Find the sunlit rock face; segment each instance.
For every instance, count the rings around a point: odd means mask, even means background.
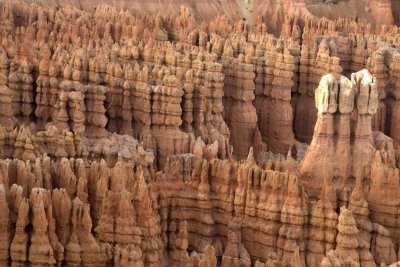
[[[393,1],[236,0],[225,3],[218,1],[115,1],[109,5],[100,1],[74,2],[38,0],[34,3],[2,1],[0,8],[0,266],[180,266],[184,267],[249,266],[265,267],[270,266],[398,266],[400,231],[398,216],[400,205],[400,107],[400,31],[396,25],[398,5]]]

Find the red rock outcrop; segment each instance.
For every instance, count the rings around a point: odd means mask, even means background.
[[[99,137],[104,137],[105,133],[104,129],[106,125],[108,120],[105,114],[106,110],[104,104],[106,97],[107,88],[101,85],[103,81],[102,77],[102,73],[100,71],[100,58],[97,58],[89,63],[89,73],[88,73],[90,84],[87,89],[86,95],[87,117],[86,115],[88,127],[92,127],[92,129],[86,129],[88,135],[93,134]]]
[[[8,86],[8,70],[9,60],[5,51],[2,51],[1,56],[0,80],[0,124],[8,130],[12,130],[14,126],[15,126],[17,122],[13,115],[12,106],[12,92]]]
[[[10,252],[9,250],[11,242],[10,219],[10,213],[5,189],[4,184],[0,185],[1,208],[1,214],[0,229],[2,237],[0,239],[0,261],[2,265],[6,265],[7,264],[10,257]]]
[[[252,63],[252,58],[253,56],[250,51],[246,56],[241,53],[237,59],[234,58],[225,63],[224,69],[230,69],[230,73],[226,72],[225,83],[225,105],[227,108],[225,111],[225,119],[229,128],[231,129],[230,141],[235,149],[232,154],[239,156],[237,158],[245,158],[250,148],[250,147],[261,146],[255,142],[261,142],[260,134],[257,125],[257,117],[255,108],[251,103],[255,97],[254,92],[255,86],[254,82],[255,74],[255,67]]]
[[[250,258],[248,253],[244,247],[242,243],[240,230],[241,230],[240,226],[237,222],[233,221],[229,223],[229,228],[227,238],[227,243],[222,259],[222,266],[250,266]]]
[[[342,72],[342,68],[340,65],[340,58],[332,56],[332,50],[336,48],[331,46],[327,39],[321,38],[317,45],[310,47],[306,45],[301,49],[299,72],[299,82],[298,93],[300,94],[297,98],[295,104],[294,129],[296,137],[301,141],[306,142],[310,142],[313,134],[313,126],[315,125],[317,118],[317,111],[312,106],[316,89],[322,76],[328,73],[332,74],[337,79],[339,79]]]
[[[398,133],[399,61],[400,29],[392,24],[399,19],[389,14],[397,5],[392,1],[366,1],[356,19],[349,19],[352,7],[359,8],[361,4],[353,0],[332,4],[297,0],[237,1],[225,4],[224,11],[205,12],[221,5],[211,0],[205,3],[191,3],[178,9],[179,0],[159,3],[166,8],[161,14],[130,12],[159,6],[150,1],[122,10],[125,1],[84,10],[93,3],[81,3],[80,7],[60,5],[56,8],[46,5],[7,1],[0,4],[0,253],[0,266],[109,266],[268,266],[369,266],[395,264],[398,260],[400,229],[398,224],[400,137]],[[231,19],[220,16],[209,18],[221,12],[232,14]],[[326,18],[315,16],[317,6]]]
[[[315,104],[318,109],[318,119],[316,124],[312,142],[306,154],[301,168],[301,172],[305,183],[310,183],[306,186],[311,197],[317,197],[322,186],[326,180],[339,177],[338,181],[332,181],[341,192],[348,184],[348,177],[355,175],[358,171],[362,173],[371,160],[374,152],[374,148],[370,141],[371,135],[371,118],[377,109],[377,90],[373,77],[365,70],[352,75],[352,81],[342,76],[339,81],[332,75],[327,75],[322,78],[319,86],[316,91],[316,98]],[[313,154],[318,151],[322,154],[317,155]],[[327,150],[319,149],[324,146]],[[344,200],[342,194],[339,199]]]

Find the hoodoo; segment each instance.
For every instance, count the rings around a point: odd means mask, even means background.
[[[400,27],[400,4],[393,0],[164,0],[73,1],[61,0],[2,0],[0,8],[0,266],[193,267],[290,267],[400,266]]]

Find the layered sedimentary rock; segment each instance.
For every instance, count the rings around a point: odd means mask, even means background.
[[[370,266],[395,264],[398,260],[400,229],[398,224],[400,137],[398,133],[399,101],[399,29],[392,25],[380,26],[397,19],[380,15],[391,10],[391,1],[369,1],[361,13],[366,19],[321,19],[308,12],[308,1],[238,1],[227,6],[238,5],[245,20],[232,21],[225,17],[218,17],[200,22],[197,12],[183,6],[178,14],[139,14],[104,5],[85,11],[71,6],[55,8],[21,2],[1,2],[0,42],[0,264],[15,266],[218,266]],[[358,4],[353,1],[340,2],[336,5],[316,4],[330,17],[336,17],[328,11]],[[167,3],[169,7],[174,10],[176,3]]]
[[[270,150],[281,153],[287,153],[291,144],[294,143],[294,138],[292,126],[293,122],[293,114],[292,107],[290,103],[292,90],[296,88],[295,83],[296,58],[287,50],[283,51],[278,47],[276,48],[272,47],[266,50],[263,59],[262,57],[256,62],[260,64],[257,68],[258,76],[256,79],[256,97],[255,104],[259,121],[259,125],[262,138],[267,144]],[[271,108],[265,109],[264,106],[268,106]]]
[[[51,117],[54,112],[54,106],[56,102],[57,92],[58,82],[58,74],[59,70],[55,64],[50,60],[51,54],[50,48],[46,46],[40,52],[39,74],[36,81],[37,85],[36,90],[36,97],[35,102],[36,104],[35,115],[38,119],[39,128],[43,126]]]
[[[122,131],[122,125],[123,91],[124,91],[123,84],[123,78],[124,72],[121,65],[118,63],[108,63],[107,69],[106,82],[109,88],[107,92],[107,112],[110,119],[108,126],[108,130],[112,132],[118,132]]]
[[[326,182],[322,188],[320,198],[316,204],[312,207],[310,223],[310,227],[308,247],[308,253],[306,259],[307,266],[314,266],[321,262],[326,254],[335,247],[335,237],[337,233],[338,217],[333,205],[336,205],[336,196],[332,184],[327,183]]]
[[[86,94],[87,116],[86,114],[87,126],[85,127],[86,135],[92,137],[105,137],[107,134],[105,127],[109,119],[105,115],[105,109],[104,104],[106,89],[104,86],[98,85],[92,85],[88,90]]]
[[[368,71],[365,70],[354,74],[351,81],[343,76],[338,80],[332,75],[327,75],[323,77],[316,91],[315,104],[318,110],[318,119],[315,127],[313,139],[304,159],[301,169],[302,176],[309,189],[310,196],[314,197],[318,196],[319,191],[326,180],[333,179],[336,189],[342,192],[349,186],[348,177],[355,176],[358,171],[364,176],[364,170],[371,162],[375,149],[370,141],[371,137],[371,118],[377,109],[377,90],[374,79]],[[341,194],[338,198],[343,201],[348,201],[348,197]],[[322,154],[318,155],[314,154],[317,150]],[[324,147],[328,149],[323,151],[319,147]]]
[[[332,50],[336,48],[335,44],[331,45],[326,38],[321,38],[321,40],[315,45],[311,47],[306,45],[302,47],[301,51],[299,71],[299,81],[298,94],[295,104],[295,108],[294,129],[296,137],[301,141],[306,142],[310,142],[313,134],[313,126],[315,125],[317,118],[317,111],[312,106],[314,99],[315,91],[320,81],[321,77],[327,73],[333,74],[336,79],[340,79],[342,68],[340,65],[340,58],[332,56]]]
[[[12,106],[12,92],[8,86],[8,70],[9,60],[4,50],[4,52],[0,54],[2,55],[1,61],[0,86],[0,120],[2,126],[11,131],[16,124],[17,122],[13,115]]]
[[[33,110],[32,103],[34,102],[33,93],[33,78],[31,74],[32,66],[27,61],[20,65],[14,62],[10,64],[9,72],[8,87],[12,89],[12,103],[13,115],[20,118],[27,116],[30,116]]]
[[[239,266],[250,266],[250,259],[248,253],[241,242],[240,226],[234,220],[229,224],[229,228],[227,238],[227,243],[222,259],[222,266],[230,266],[234,265]]]
[[[168,246],[172,250],[171,259],[175,262],[196,261],[184,251],[190,246],[197,251],[207,253],[206,244],[214,244],[223,256],[222,264],[233,261],[242,266],[248,266],[250,254],[264,262],[280,261],[293,262],[302,265],[307,261],[307,266],[319,266],[318,262],[327,262],[323,257],[332,257],[330,249],[348,248],[348,239],[334,238],[336,227],[344,234],[357,236],[356,223],[349,211],[343,211],[345,219],[338,218],[331,205],[337,201],[331,197],[331,186],[326,185],[320,200],[313,209],[311,222],[307,221],[308,198],[294,173],[289,174],[271,170],[263,170],[256,166],[251,153],[246,162],[239,165],[215,159],[209,162],[203,161],[200,180],[194,192],[192,183],[185,186],[185,179],[172,181],[167,180],[151,183],[151,194],[141,171],[135,173],[134,169],[121,157],[112,169],[106,165],[95,163],[85,175],[75,162],[75,168],[67,167],[73,163],[64,158],[58,163],[52,160],[49,164],[56,165],[60,170],[66,167],[63,177],[78,176],[87,179],[87,190],[78,180],[70,179],[69,185],[59,185],[68,189],[54,189],[51,195],[52,208],[48,207],[47,219],[49,230],[53,215],[58,229],[48,242],[53,250],[53,259],[59,261],[64,257],[69,264],[102,264],[110,260],[117,264],[146,262],[156,264],[163,257],[161,253],[165,246],[161,238],[161,222],[172,220],[170,226],[166,229]],[[393,248],[386,247],[389,238],[383,227],[377,224],[369,230],[374,237],[370,241],[373,257],[369,256],[367,247],[358,241],[355,250],[359,258],[366,262],[388,260],[393,261]],[[31,201],[34,214],[42,214],[41,203],[50,201],[50,191],[33,189],[31,193],[24,191]],[[83,201],[90,201],[94,210],[97,204],[91,196],[92,192],[100,197],[103,192],[108,192],[102,197],[99,221],[98,219],[93,227],[89,218],[89,209]],[[11,259],[21,262],[28,260],[17,255],[17,247],[22,248],[29,243],[33,246],[35,242],[24,241],[24,231],[18,231],[18,219],[16,234]],[[272,163],[270,167],[298,173],[297,165],[289,159],[281,165]],[[23,184],[29,184],[39,178],[41,173],[28,171]],[[170,164],[168,173],[171,178],[177,175],[182,166]],[[156,190],[166,195],[158,201],[150,197]],[[18,217],[23,225],[24,204],[19,204]],[[15,190],[11,190],[9,199],[14,203],[25,203],[13,196]],[[346,220],[350,220],[353,233],[349,233],[343,225],[349,224]],[[47,163],[39,161],[39,168],[48,171]],[[86,231],[96,226],[95,239]],[[2,169],[7,169],[15,163],[4,161]],[[310,240],[306,241],[304,229],[310,228]],[[236,221],[230,221],[234,211],[242,226]],[[157,219],[159,210],[170,211]],[[14,178],[10,175],[5,186],[9,187]],[[325,247],[322,252],[312,250],[312,241],[315,249]],[[339,260],[348,260],[337,251]],[[312,252],[321,255],[309,258]],[[208,172],[214,177],[209,181]],[[361,240],[352,236],[351,240]],[[351,200],[353,207],[356,200]],[[110,254],[112,247],[115,254]],[[351,199],[357,199],[356,194]],[[58,185],[50,183],[52,187]],[[197,196],[194,200],[191,196]],[[187,224],[182,220],[188,220]]]
[[[255,86],[254,81],[255,71],[255,67],[252,63],[252,54],[245,55],[240,54],[238,59],[233,59],[225,63],[225,68],[231,70],[231,72],[226,72],[225,85],[225,106],[228,107],[225,111],[225,119],[232,133],[231,134],[230,141],[236,150],[232,152],[240,158],[245,158],[250,148],[250,147],[261,146],[261,139],[257,124],[257,117],[255,107],[250,103],[255,97],[254,92]]]
[[[153,93],[152,116],[153,130],[153,134],[157,144],[158,162],[159,166],[164,166],[168,154],[182,153],[189,152],[190,135],[179,130],[179,128],[182,124],[181,116],[182,114],[181,103],[184,92],[176,77],[173,75],[165,75],[163,82],[164,86],[155,86]]]
[[[10,254],[9,248],[11,243],[10,220],[10,213],[6,196],[5,188],[3,184],[2,184],[0,188],[0,190],[2,205],[1,210],[2,208],[1,225],[1,229],[2,237],[0,241],[1,243],[0,249],[1,247],[0,254],[1,264],[5,265],[8,261]]]

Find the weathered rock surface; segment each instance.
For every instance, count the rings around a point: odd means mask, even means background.
[[[223,8],[219,2],[211,1],[195,1],[134,2],[128,10],[120,10],[126,1],[115,1],[113,6],[82,2],[78,8],[58,2],[59,6],[30,4],[20,1],[3,1],[0,5],[0,197],[0,266],[209,266],[385,266],[399,262],[400,154],[399,113],[400,85],[400,29],[394,25],[400,18],[390,11],[400,8],[394,1],[326,1],[322,3],[305,0],[230,1]],[[355,21],[347,8],[360,6],[360,2],[366,3]],[[136,12],[161,6],[165,8],[161,14]],[[315,6],[330,19],[317,17]],[[230,14],[230,19],[216,14]]]

